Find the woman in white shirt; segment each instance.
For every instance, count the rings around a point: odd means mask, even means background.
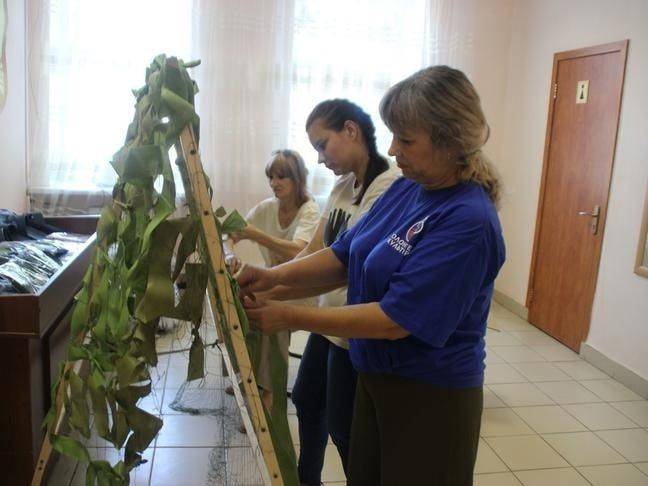
[[[274,195],[254,206],[246,216],[247,226],[239,232],[229,235],[234,243],[246,239],[257,242],[267,268],[272,267],[290,260],[303,250],[312,239],[320,218],[318,206],[308,193],[306,186],[307,169],[301,156],[296,151],[288,150],[273,151],[271,160],[266,164],[265,172]],[[268,409],[272,409],[273,395],[273,387],[272,372],[270,356],[270,336],[263,335],[261,346],[261,356],[257,376],[257,383],[262,389],[262,399]],[[287,371],[289,339],[289,331],[276,334],[281,354],[285,358]],[[227,262],[234,273],[239,265],[238,261],[230,256]],[[295,303],[305,305],[314,304],[314,301],[304,299]]]

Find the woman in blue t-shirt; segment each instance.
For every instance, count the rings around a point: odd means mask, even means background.
[[[391,186],[364,217],[329,248],[271,269],[245,268],[237,280],[246,294],[281,285],[309,288],[348,284],[348,306],[331,308],[303,308],[279,303],[244,300],[251,323],[267,333],[299,329],[350,338],[350,357],[358,373],[348,470],[348,485],[408,484],[471,485],[476,456],[483,399],[484,337],[494,281],[506,255],[497,212],[500,184],[492,166],[481,150],[488,137],[488,128],[476,90],[462,72],[445,66],[434,66],[416,73],[392,87],[380,103],[381,116],[394,135],[389,152],[405,175]]]

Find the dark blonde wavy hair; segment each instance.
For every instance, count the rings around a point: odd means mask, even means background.
[[[458,151],[457,168],[459,179],[463,182],[474,182],[484,187],[493,203],[498,206],[500,201],[502,185],[498,173],[489,158],[482,152],[482,148],[488,139],[490,131],[483,112],[479,96],[474,87],[463,72],[447,66],[439,65],[426,68],[399,82],[390,88],[381,101],[380,106],[380,114],[387,127],[394,133],[398,134],[413,129],[420,129],[428,132],[435,147],[451,149]]]
[[[297,196],[297,204],[299,208],[306,202],[312,198],[307,189],[307,178],[308,172],[303,159],[297,151],[285,149],[272,151],[272,156],[265,167],[265,173],[268,178],[275,175],[281,178],[290,178],[295,184]]]

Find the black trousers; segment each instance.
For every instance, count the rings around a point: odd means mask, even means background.
[[[396,376],[359,373],[356,391],[349,461],[348,486],[408,486],[412,485],[449,486],[471,486],[478,445],[483,401],[483,388],[457,389],[442,388],[423,383],[408,380]]]

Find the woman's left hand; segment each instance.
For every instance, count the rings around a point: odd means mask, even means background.
[[[254,237],[258,229],[249,223],[246,227],[239,231],[231,234],[229,236],[235,244],[242,240],[249,239],[254,240]]]
[[[251,325],[265,334],[273,334],[290,328],[289,324],[291,318],[292,306],[275,301],[263,301],[259,300],[253,301],[249,297],[245,297],[243,303],[247,317]]]

